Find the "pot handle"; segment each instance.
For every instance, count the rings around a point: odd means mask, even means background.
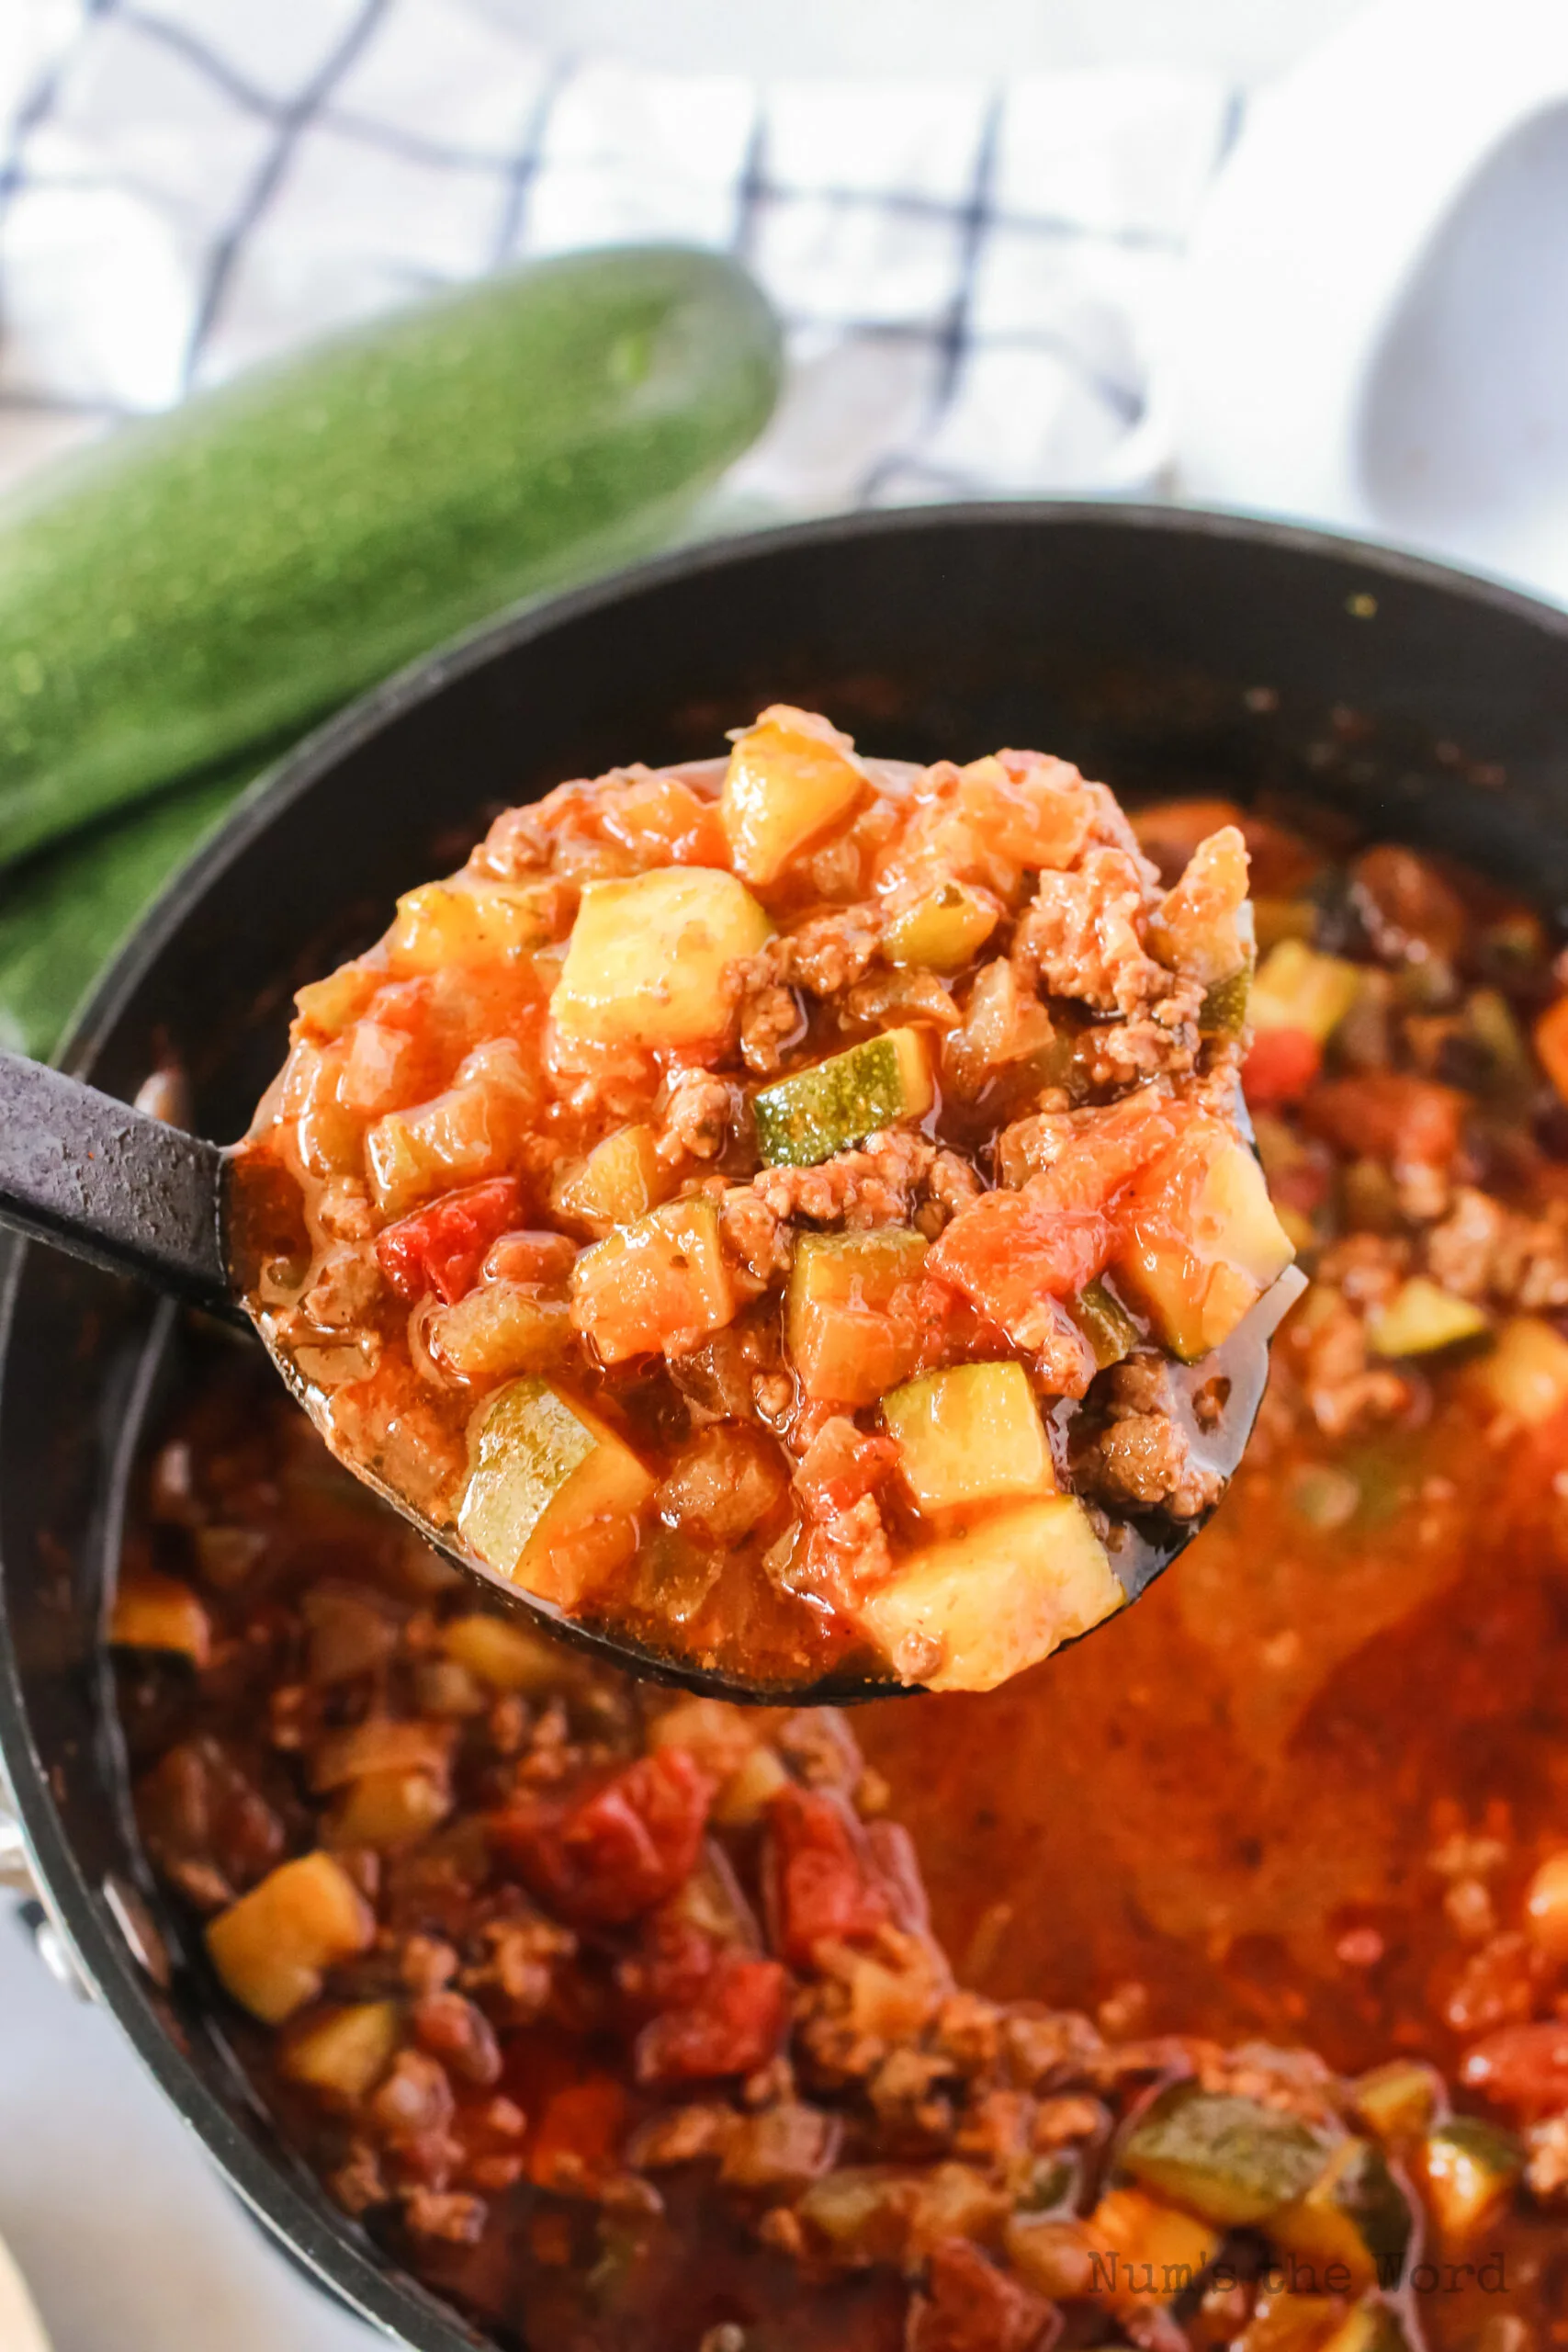
[[[127,1273],[214,1313],[234,1316],[224,1235],[225,1157],[218,1147],[135,1110],[57,1070],[10,1053],[0,1053],[0,1223],[113,1272]]]

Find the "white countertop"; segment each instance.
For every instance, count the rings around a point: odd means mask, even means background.
[[[56,2352],[372,2352],[387,2339],[338,2309],[288,2263],[222,2184],[195,2138],[168,2107],[109,2017],[77,1998],[51,1977],[17,1911],[0,1896],[0,2230],[25,2277]]]

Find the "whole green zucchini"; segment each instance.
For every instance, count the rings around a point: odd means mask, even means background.
[[[752,439],[772,409],[779,381],[778,330],[762,297],[739,266],[711,253],[652,247],[602,251],[540,263],[395,315],[242,378],[48,470],[0,514],[0,862],[14,858],[104,811],[307,723],[420,652],[502,605],[658,540],[688,501]]]
[[[130,811],[78,831],[0,878],[0,1047],[46,1058],[54,1053],[73,1014],[102,967],[164,884],[260,772],[265,761],[258,755],[141,803]]]

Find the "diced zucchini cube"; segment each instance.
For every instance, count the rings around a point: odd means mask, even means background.
[[[319,1996],[323,1971],[366,1949],[374,1939],[375,1917],[353,1882],[333,1857],[318,1850],[280,1865],[207,1925],[206,1941],[215,1969],[229,1993],[264,2022],[276,2024]]]
[[[602,1235],[635,1221],[656,1206],[670,1179],[658,1159],[656,1131],[645,1123],[624,1127],[596,1146],[581,1164],[558,1180],[552,1191],[552,1205],[558,1214],[578,1220]]]
[[[1114,1272],[1133,1303],[1147,1313],[1163,1345],[1185,1361],[1195,1362],[1223,1342],[1295,1256],[1295,1248],[1270,1203],[1264,1176],[1255,1156],[1223,1122],[1201,1117],[1130,1187]]]
[[[1367,2297],[1351,2309],[1329,2336],[1318,2346],[1317,2352],[1410,2352],[1410,2341],[1400,2317],[1389,2304],[1374,2297]]]
[[[930,1058],[924,1037],[913,1028],[897,1028],[880,1035],[761,1091],[752,1101],[760,1154],[765,1165],[815,1166],[884,1128],[923,1116],[935,1099]]]
[[[401,2035],[400,2005],[392,1999],[333,2007],[302,2019],[281,2040],[278,2069],[287,2078],[343,2102],[356,2102],[377,2085],[390,2064]]]
[[[1424,1276],[1413,1276],[1405,1280],[1388,1301],[1367,1317],[1367,1339],[1373,1352],[1388,1359],[1434,1352],[1487,1333],[1491,1319],[1473,1302],[1456,1296]]]
[[[458,1532],[470,1550],[489,1567],[543,1598],[571,1606],[581,1595],[571,1549],[562,1542],[596,1521],[629,1517],[644,1508],[656,1484],[630,1448],[577,1400],[541,1378],[525,1375],[511,1383],[491,1400],[479,1423],[474,1463],[458,1512]]]
[[[818,716],[786,706],[772,706],[736,741],[728,763],[721,800],[723,822],[736,871],[750,882],[764,886],[782,875],[798,852],[848,814],[865,789],[865,771],[854,755],[852,741]]]
[[[1348,2270],[1352,2289],[1360,2290],[1381,2282],[1392,2284],[1404,2260],[1412,2233],[1412,2212],[1381,2148],[1367,2140],[1353,2137],[1335,2147],[1325,2167],[1304,2195],[1270,2220],[1268,2232],[1278,2245],[1325,2269],[1338,2264]]]
[[[1114,1613],[1126,1597],[1083,1505],[1073,1496],[1055,1496],[994,1512],[972,1528],[909,1554],[860,1611],[860,1623],[903,1679],[937,1690],[991,1690]]]
[[[732,1320],[738,1303],[723,1254],[716,1204],[706,1195],[676,1199],[581,1253],[571,1276],[572,1318],[606,1364],[662,1349],[668,1343],[690,1345]]]
[[[1141,2189],[1122,2187],[1106,2190],[1084,2223],[1086,2242],[1099,2256],[1108,2253],[1117,2259],[1118,2284],[1122,2297],[1138,2303],[1168,2305],[1190,2290],[1218,2251],[1222,2233],[1214,2225],[1145,2194]]]
[[[435,971],[448,965],[496,962],[526,955],[547,944],[552,934],[550,914],[556,894],[553,886],[458,881],[423,884],[399,899],[396,916],[383,940],[392,975],[400,978]]]
[[[1495,1345],[1467,1375],[1491,1406],[1529,1427],[1541,1426],[1568,1403],[1568,1342],[1549,1323],[1533,1317],[1515,1317],[1501,1326]]]
[[[107,1635],[111,1645],[184,1654],[198,1668],[207,1666],[210,1653],[211,1629],[208,1608],[194,1589],[182,1579],[147,1566],[127,1569],[117,1584]]]
[[[807,1396],[855,1407],[875,1403],[907,1378],[918,1361],[922,1334],[912,1303],[901,1313],[899,1294],[919,1280],[929,1245],[912,1228],[893,1227],[840,1234],[801,1233],[796,1241],[784,1307],[785,1351]]]
[[[1269,951],[1253,979],[1248,1012],[1254,1031],[1298,1029],[1324,1045],[1356,1001],[1362,982],[1359,967],[1347,960],[1317,952],[1299,938],[1281,938]]]
[[[550,1010],[563,1034],[602,1044],[660,1049],[703,1046],[723,1035],[731,1015],[724,978],[729,966],[758,952],[773,933],[769,918],[738,878],[719,870],[671,866],[622,880],[593,882],[585,888]]]
[[[553,1690],[577,1676],[575,1657],[563,1644],[532,1626],[513,1623],[511,1619],[475,1611],[446,1621],[438,1635],[444,1654],[497,1690],[527,1693]]]
[[[900,1447],[900,1469],[918,1510],[925,1514],[1055,1492],[1056,1485],[1047,1436],[1025,1371],[1011,1361],[964,1364],[914,1379],[884,1397],[881,1419]]]
[[[1431,2066],[1415,2060],[1394,2059],[1358,2077],[1353,2086],[1353,2102],[1359,2115],[1382,2142],[1393,2144],[1426,2134],[1433,2122],[1440,2092],[1440,2081]]]
[[[1253,2099],[1180,2084],[1162,2093],[1143,2114],[1119,2150],[1122,2167],[1142,2185],[1190,2211],[1227,2228],[1264,2223],[1305,2195],[1324,2168],[1330,2151],[1326,2141],[1299,2119]]]
[[[925,967],[945,974],[960,972],[973,960],[995,928],[999,916],[996,906],[979,891],[961,882],[950,879],[907,908],[889,923],[881,943],[886,961],[897,967]]]
[[[1511,2134],[1475,2118],[1454,2117],[1437,2126],[1423,2144],[1419,2167],[1430,2207],[1443,2239],[1450,2244],[1463,2242],[1495,2217],[1509,2199],[1525,2165],[1524,2150]]]

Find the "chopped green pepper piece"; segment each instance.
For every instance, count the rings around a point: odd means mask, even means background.
[[[1124,1360],[1139,1342],[1139,1328],[1103,1279],[1098,1278],[1087,1284],[1071,1306],[1072,1315],[1090,1345],[1098,1370],[1103,1370]]]

